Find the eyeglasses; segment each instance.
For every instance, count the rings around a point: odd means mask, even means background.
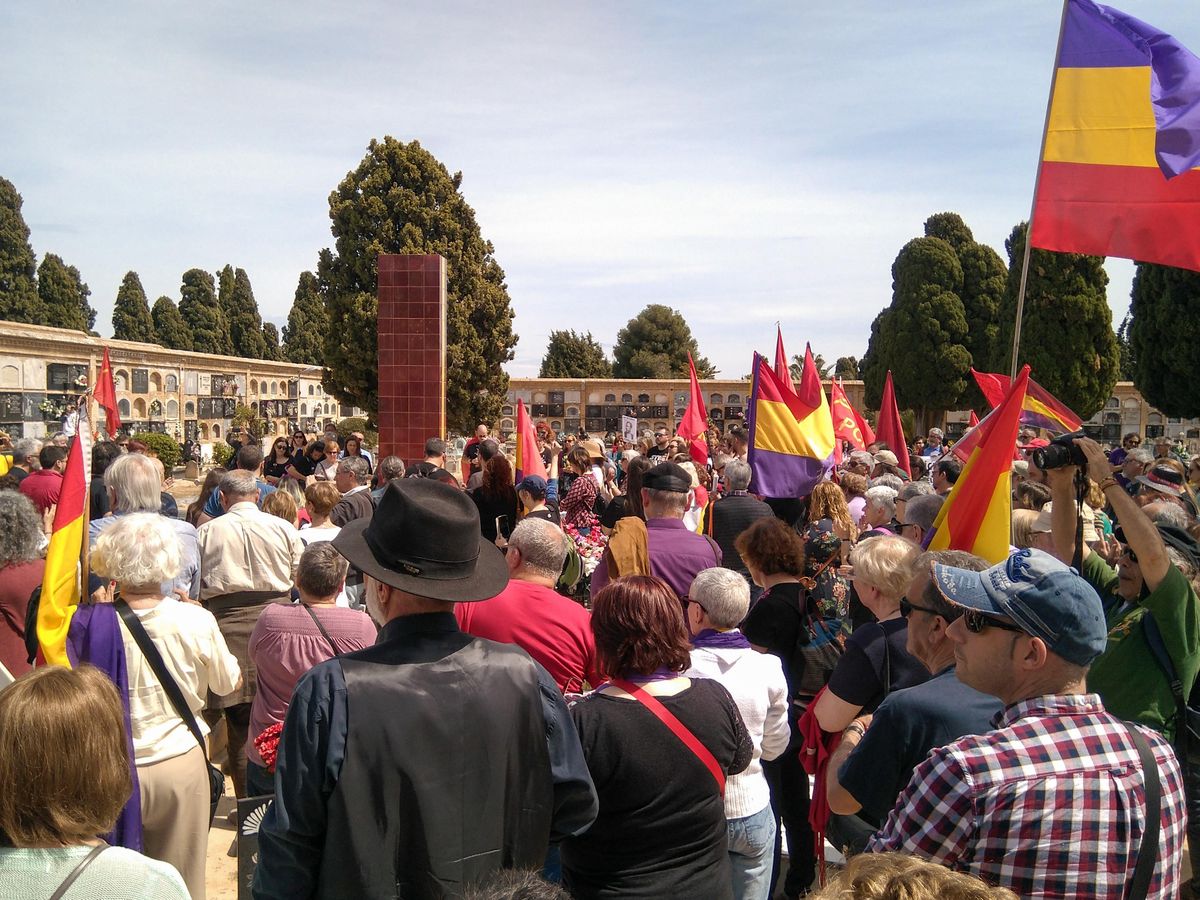
[[[913,523],[897,523],[899,529],[899,533],[902,535],[904,533],[904,529],[911,528],[921,529],[920,525]]]
[[[1016,625],[990,616],[977,610],[965,610],[962,617],[965,627],[970,633],[979,634],[989,627],[994,627],[999,629],[1021,634],[1026,633],[1024,629]]]
[[[699,607],[703,612],[707,613],[707,609],[700,603],[688,597],[683,599],[683,603],[685,607],[692,605]]]
[[[902,597],[899,602],[899,609],[901,614],[904,618],[908,618],[915,609],[924,612],[930,615],[943,615],[939,611],[928,607],[920,606],[911,603],[906,597]]]
[[[1128,546],[1123,546],[1122,555],[1127,557],[1132,563],[1136,564],[1139,562],[1136,554],[1132,548]]]

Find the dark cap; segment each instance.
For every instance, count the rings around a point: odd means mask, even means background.
[[[516,486],[516,492],[526,491],[532,496],[536,498],[541,498],[546,495],[547,487],[546,479],[538,475],[531,474],[524,477]]]
[[[1165,544],[1181,553],[1193,566],[1200,567],[1200,545],[1187,531],[1176,526],[1163,524],[1156,524],[1156,529]],[[1115,538],[1123,544],[1127,544],[1123,528],[1118,524],[1113,533]]]
[[[692,489],[692,477],[679,465],[672,462],[662,462],[643,473],[642,486],[647,489],[682,493],[686,493]]]

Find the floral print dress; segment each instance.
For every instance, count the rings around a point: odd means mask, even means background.
[[[809,524],[804,533],[805,558],[803,575],[807,578],[815,578],[815,586],[810,592],[810,597],[822,617],[828,619],[849,620],[849,585],[846,579],[837,573],[838,563],[836,559],[817,575],[818,571],[826,562],[840,553],[841,542],[830,519],[826,518]]]

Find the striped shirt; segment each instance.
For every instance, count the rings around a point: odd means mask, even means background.
[[[1145,827],[1145,790],[1138,752],[1125,723],[1106,713],[1097,694],[1040,696],[1011,705],[1000,715],[997,731],[965,737],[935,751],[919,766],[881,830],[869,841],[869,852],[907,851],[957,870],[970,872],[1025,897],[1122,898],[1134,870]],[[1179,765],[1170,744],[1155,731],[1139,726],[1158,762],[1162,794],[1158,858],[1147,897],[1166,900],[1177,895],[1186,820],[1184,792]]]

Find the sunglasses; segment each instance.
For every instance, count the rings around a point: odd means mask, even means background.
[[[994,627],[999,629],[1021,634],[1026,633],[1024,629],[1016,625],[990,616],[977,610],[964,610],[962,618],[967,631],[973,634],[979,634],[989,627]]]
[[[1136,554],[1132,548],[1128,546],[1124,546],[1122,550],[1122,555],[1127,557],[1132,563],[1136,564],[1139,562]]]
[[[902,597],[899,602],[899,608],[902,616],[907,619],[914,610],[925,612],[930,615],[943,615],[939,611],[931,608],[912,604],[906,597]]]

